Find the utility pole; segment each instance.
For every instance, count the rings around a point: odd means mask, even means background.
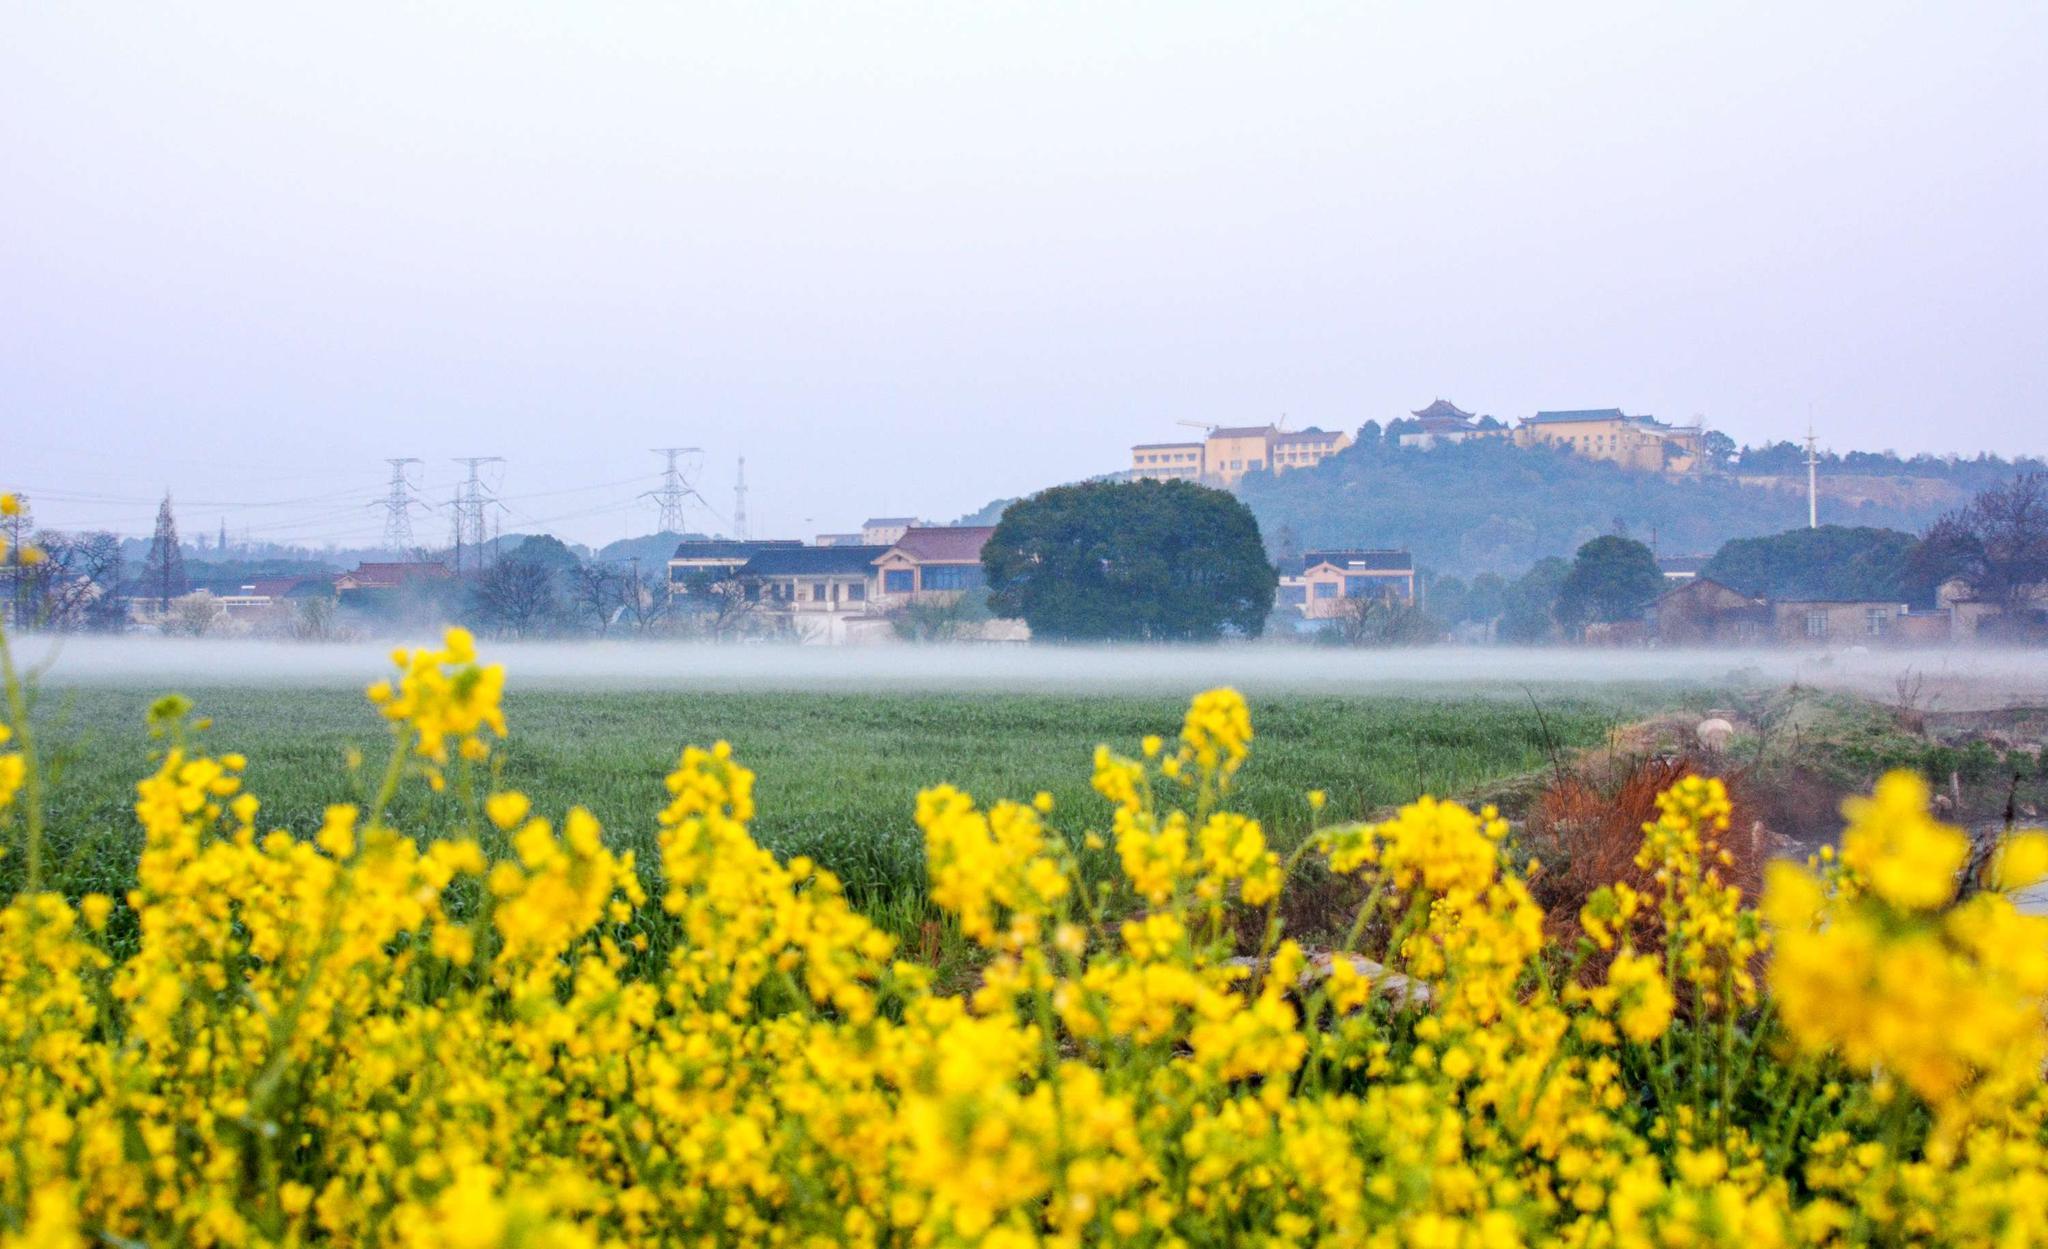
[[[458,487],[452,506],[455,518],[456,572],[460,574],[463,564],[463,549],[466,544],[476,549],[476,567],[482,569],[486,539],[486,515],[488,507],[497,502],[482,484],[479,470],[483,464],[504,462],[504,457],[484,456],[480,457],[455,457],[455,462],[468,466],[468,477]]]
[[[734,489],[735,500],[733,518],[734,537],[738,540],[745,541],[748,537],[748,525],[746,507],[745,459],[742,455],[738,460],[736,483]]]
[[[414,543],[410,516],[412,507],[421,506],[413,496],[413,489],[406,466],[424,463],[416,457],[395,457],[384,460],[392,469],[388,492],[384,500],[371,502],[371,506],[382,506],[385,510],[383,545],[391,552],[400,553],[413,549]]]
[[[1811,421],[1806,438],[1807,455],[1809,506],[1809,529],[1817,529],[1817,468],[1816,439]]]
[[[667,457],[661,487],[644,493],[640,497],[655,500],[659,510],[658,532],[681,534],[687,531],[686,506],[690,498],[702,499],[690,483],[684,470],[678,463],[680,456],[702,453],[700,447],[666,447],[652,449],[653,453]]]

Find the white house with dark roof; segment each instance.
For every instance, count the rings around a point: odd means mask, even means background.
[[[1338,614],[1345,600],[1380,597],[1407,604],[1415,603],[1415,571],[1412,555],[1405,550],[1381,549],[1310,550],[1302,558],[1296,572],[1281,576],[1275,605],[1298,609],[1306,619],[1320,619]]]

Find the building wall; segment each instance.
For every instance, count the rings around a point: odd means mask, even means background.
[[[1331,564],[1319,564],[1296,576],[1282,578],[1276,603],[1300,607],[1307,619],[1326,619],[1342,612],[1345,599],[1361,596],[1353,592],[1364,588],[1391,592],[1398,601],[1414,603],[1413,570],[1340,569]]]
[[[1285,435],[1274,439],[1271,450],[1271,467],[1276,473],[1314,466],[1352,444],[1353,436],[1340,432],[1333,432],[1312,440],[1295,438]]]
[[[891,545],[900,540],[913,522],[903,519],[886,519],[879,521],[868,521],[862,528],[860,545],[881,546]]]
[[[1226,487],[1234,486],[1245,473],[1269,467],[1271,459],[1271,435],[1265,431],[1257,434],[1228,437],[1211,436],[1205,444],[1205,473],[1208,478]]]
[[[1202,443],[1191,443],[1138,446],[1132,448],[1132,473],[1138,477],[1165,480],[1177,479],[1199,480],[1204,472],[1204,447]]]
[[[1644,429],[1623,419],[1523,423],[1514,433],[1518,446],[1561,445],[1580,455],[1612,462],[1637,471],[1691,471],[1703,449],[1703,435],[1693,430],[1674,430],[1662,433]]]
[[[1772,604],[1779,642],[1789,645],[1869,645],[1900,640],[1897,620],[1905,611],[1904,604],[1869,602],[1838,603],[1782,601]]]

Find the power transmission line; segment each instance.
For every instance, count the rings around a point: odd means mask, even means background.
[[[734,494],[735,498],[732,524],[735,539],[744,541],[748,538],[746,504],[745,457],[741,456],[738,460]]]

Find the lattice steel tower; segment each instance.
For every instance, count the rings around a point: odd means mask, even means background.
[[[400,457],[385,459],[392,471],[388,492],[384,499],[371,502],[371,506],[385,508],[383,545],[391,552],[404,552],[413,548],[414,540],[411,522],[412,508],[425,506],[414,495],[414,488],[407,471],[407,466],[422,464],[423,460],[413,457]]]
[[[454,517],[455,569],[459,574],[463,567],[465,546],[476,551],[475,567],[482,568],[486,537],[486,510],[497,501],[482,483],[480,469],[484,464],[505,462],[503,456],[456,457],[455,462],[468,466],[468,478],[459,485],[451,506]]]
[[[666,463],[661,486],[640,496],[656,501],[660,515],[658,532],[682,534],[687,531],[686,506],[691,498],[703,502],[679,462],[681,456],[701,453],[701,447],[666,447],[652,449],[653,453],[666,456]]]

